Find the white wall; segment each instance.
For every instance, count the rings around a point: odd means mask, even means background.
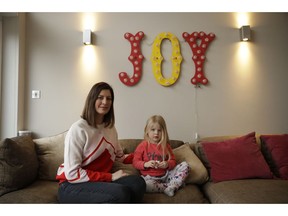
[[[72,123],[80,117],[86,96],[93,84],[99,81],[107,81],[113,86],[116,96],[115,102],[116,124],[120,138],[142,138],[146,119],[154,114],[161,114],[166,120],[171,139],[180,139],[186,141],[194,141],[195,132],[202,136],[242,134],[254,131],[258,133],[288,133],[287,97],[288,87],[286,83],[288,79],[288,42],[288,13],[248,13],[248,22],[253,30],[253,41],[247,43],[239,42],[239,35],[237,19],[237,13],[93,13],[88,15],[83,13],[28,13],[26,19],[26,78],[25,129],[33,131],[35,137],[50,136],[68,129]],[[154,78],[150,59],[153,41],[158,34],[167,30],[179,38],[183,59],[180,77],[173,86],[163,87]],[[182,37],[182,33],[196,31],[213,32],[217,36],[206,51],[205,74],[210,81],[209,85],[196,88],[189,82],[194,74],[191,49]],[[120,82],[117,73],[125,71],[132,75],[132,65],[127,59],[130,53],[130,44],[124,37],[125,32],[136,33],[143,30],[145,37],[141,46],[144,57],[142,78],[136,86],[128,87]],[[89,27],[95,32],[94,45],[87,47],[82,46],[82,32],[89,17],[92,21]],[[164,42],[163,47],[163,55],[166,61],[163,65],[163,74],[170,77],[171,67],[168,57],[171,50],[169,42]],[[41,90],[41,99],[31,99],[31,90]],[[244,49],[245,55],[240,56]]]
[[[1,51],[0,58],[0,136],[1,140],[7,137],[11,137],[17,135],[18,130],[24,127],[24,106],[25,102],[24,100],[25,94],[24,90],[25,82],[25,13],[0,13],[0,53]]]
[[[2,41],[6,42],[2,44],[1,52],[2,56],[1,57],[2,63],[0,72],[1,74],[1,91],[0,89],[1,97],[1,110],[0,117],[1,115],[0,124],[1,122],[0,133],[1,137],[9,137],[17,135],[17,119],[18,114],[17,110],[18,104],[18,60],[19,52],[18,43],[19,39],[18,34],[18,18],[15,16],[3,16],[2,21],[2,32],[1,43]]]

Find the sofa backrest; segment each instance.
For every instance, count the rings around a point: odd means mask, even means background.
[[[119,143],[122,147],[125,154],[133,153],[138,145],[144,140],[142,139],[121,139],[120,138]],[[184,142],[180,140],[170,140],[170,142],[169,142],[172,149],[174,149],[184,144]]]
[[[64,162],[64,144],[65,138],[67,131],[61,133],[54,136],[46,137],[32,140],[35,142],[36,150],[38,156],[39,164],[39,170],[38,174],[40,178],[38,179],[55,181],[55,178],[58,167]],[[143,139],[120,139],[119,142],[122,147],[125,154],[133,153],[137,146]],[[184,144],[184,142],[179,140],[171,140],[170,144],[172,148],[176,148]]]

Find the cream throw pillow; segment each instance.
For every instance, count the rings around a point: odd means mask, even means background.
[[[203,164],[190,147],[189,144],[183,144],[183,145],[177,148],[173,149],[173,152],[175,156],[177,164],[181,163],[181,162],[185,161],[189,164],[190,168],[190,171],[188,177],[187,177],[185,182],[188,183],[202,184],[206,182],[208,179],[208,174],[207,170]]]
[[[39,179],[56,181],[56,175],[58,168],[64,161],[64,142],[67,131],[62,133],[54,136],[36,139],[33,140],[36,146],[36,149],[39,161]]]

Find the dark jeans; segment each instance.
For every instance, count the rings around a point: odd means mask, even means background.
[[[141,176],[129,175],[112,182],[94,182],[74,183],[64,182],[60,184],[58,191],[58,199],[60,203],[140,203],[146,190],[146,184],[144,180]]]

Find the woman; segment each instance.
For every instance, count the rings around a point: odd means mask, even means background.
[[[71,126],[65,138],[64,159],[64,163],[59,167],[56,178],[59,182],[58,198],[60,203],[137,203],[141,202],[146,189],[145,181],[139,176],[127,174],[121,170],[113,173],[110,173],[112,167],[115,160],[126,163],[129,158],[124,154],[122,149],[118,142],[118,138],[116,129],[114,125],[115,121],[113,104],[114,102],[114,93],[112,87],[103,81],[94,85],[88,94],[82,114],[81,118]]]

